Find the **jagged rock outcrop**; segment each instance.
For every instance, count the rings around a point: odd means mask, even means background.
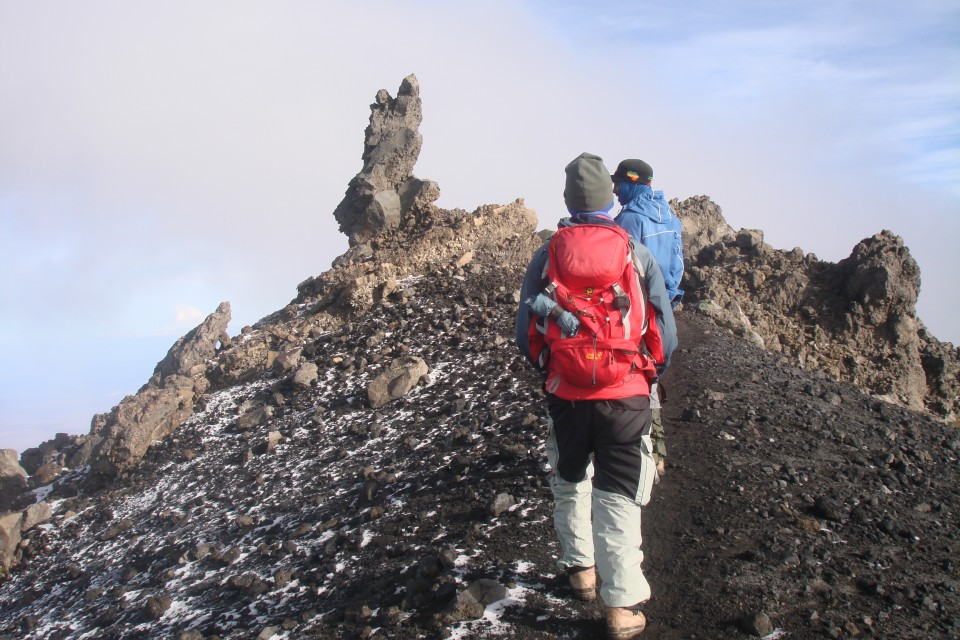
[[[37,447],[25,450],[21,455],[20,462],[25,470],[31,475],[35,475],[40,468],[45,465],[55,465],[63,467],[66,463],[64,452],[75,446],[77,437],[64,433],[58,433],[53,439],[46,441]]]
[[[412,73],[402,81],[396,98],[392,98],[384,88],[379,91],[371,108],[369,124],[366,130],[362,169],[350,182],[345,196],[334,212],[341,231],[347,235],[351,246],[362,244],[386,231],[413,224],[425,214],[429,213],[430,206],[440,195],[439,187],[432,181],[418,179],[411,174],[423,143],[419,128],[422,121],[422,105],[419,94],[419,83]]]
[[[929,392],[926,400],[928,408],[936,415],[957,419],[957,400],[960,396],[960,346],[955,347],[950,343],[939,342],[920,322],[918,333],[920,340],[920,356]]]
[[[284,354],[301,347],[378,305],[409,298],[410,285],[405,280],[436,271],[460,274],[494,265],[525,265],[534,249],[543,241],[535,232],[538,217],[520,199],[505,205],[483,205],[471,213],[461,209],[445,210],[432,204],[440,194],[437,184],[415,178],[411,173],[422,144],[418,130],[423,115],[416,78],[412,75],[405,78],[395,100],[384,90],[378,91],[365,136],[363,169],[351,182],[346,195],[334,213],[342,231],[349,236],[351,248],[333,262],[333,268],[297,285],[298,296],[283,310],[264,319],[236,339],[231,349],[221,356],[210,376],[214,389],[248,380],[283,362]]]
[[[670,204],[684,224],[686,305],[696,305],[722,325],[753,342],[787,354],[804,367],[824,370],[835,379],[850,381],[890,401],[915,409],[926,409],[947,420],[954,420],[960,407],[958,373],[960,352],[948,343],[940,343],[923,328],[915,313],[921,272],[900,237],[886,230],[857,244],[849,257],[836,264],[821,261],[797,248],[790,251],[776,250],[764,242],[761,230],[733,230],[723,218],[720,208],[703,195]]]
[[[227,329],[231,316],[230,302],[224,302],[199,325],[177,340],[162,360],[157,364],[151,377],[136,394],[126,397],[107,414],[93,416],[89,435],[77,436],[60,433],[54,438],[24,452],[20,460],[37,484],[47,484],[65,469],[80,467],[88,464],[105,475],[111,476],[136,463],[153,443],[169,434],[194,411],[194,403],[209,387],[207,376],[208,362],[220,351],[233,345]]]
[[[887,396],[892,396],[905,405],[918,410],[924,408],[927,393],[926,378],[921,360],[916,303],[920,287],[920,270],[900,237],[886,230],[860,242],[848,257],[836,264],[834,289],[845,302],[842,318],[835,313],[833,319],[842,321],[836,336],[865,359],[848,366],[849,375],[859,384]]]
[[[160,386],[170,375],[191,376],[205,373],[208,362],[216,354],[218,346],[229,346],[231,340],[226,330],[231,318],[231,308],[229,302],[222,302],[215,311],[211,314],[199,325],[176,341],[164,358],[156,366],[153,376],[147,386]]]
[[[736,232],[724,219],[721,208],[711,201],[709,197],[703,195],[691,197],[678,206],[671,202],[671,208],[679,215],[678,208],[682,208],[685,214],[682,216],[684,253],[687,257],[699,254],[703,248],[728,241],[735,238]]]
[[[194,413],[194,401],[210,387],[206,377],[207,361],[215,355],[218,347],[231,343],[225,332],[231,317],[229,302],[224,302],[199,325],[177,341],[158,364],[151,379],[135,395],[124,398],[110,413],[94,416],[90,433],[98,440],[88,462],[95,470],[109,476],[114,475],[136,463],[153,443],[169,435],[187,418]]]

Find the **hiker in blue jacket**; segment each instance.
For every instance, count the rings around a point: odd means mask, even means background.
[[[682,224],[672,211],[662,191],[654,191],[651,186],[653,175],[652,167],[641,159],[627,159],[620,162],[611,178],[614,184],[613,190],[623,207],[615,220],[633,239],[647,247],[656,259],[662,273],[667,292],[674,310],[679,310],[683,294],[680,285],[683,273]],[[651,390],[652,425],[651,430],[657,461],[658,480],[665,472],[666,449],[660,402],[660,395],[664,390],[658,383]]]
[[[575,598],[586,601],[595,599],[598,582],[603,600],[608,638],[615,640],[631,640],[641,635],[647,622],[640,608],[651,596],[650,586],[642,572],[641,508],[648,503],[656,472],[649,433],[651,416],[648,383],[637,396],[627,384],[620,384],[630,395],[623,396],[615,390],[603,399],[571,400],[546,388],[549,432],[545,446],[551,470],[550,484],[554,499],[554,523],[562,550],[558,563],[566,572]],[[559,221],[559,228],[587,225],[616,226],[611,212],[614,206],[610,173],[597,155],[583,153],[567,165],[564,201],[571,216]],[[524,276],[516,320],[516,340],[519,350],[534,367],[545,374],[550,367],[531,347],[532,324],[537,317],[553,316],[554,308],[544,308],[536,302],[544,288],[550,240],[536,251]],[[660,270],[651,252],[631,238],[634,265],[650,305],[661,341],[664,364],[678,344],[670,302]],[[577,328],[563,324],[577,321],[559,314],[556,323],[571,333]]]
[[[682,226],[680,221],[672,212],[662,191],[654,191],[651,186],[653,171],[649,163],[636,159],[628,159],[621,162],[612,176],[614,191],[622,207],[615,221],[635,239],[651,251],[659,264],[672,307],[677,310],[684,292],[679,288],[683,274]]]

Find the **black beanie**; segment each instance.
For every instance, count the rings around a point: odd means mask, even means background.
[[[627,159],[620,162],[615,172],[611,177],[614,182],[619,182],[640,183],[647,184],[651,182],[653,178],[653,171],[651,166],[647,163],[638,159]]]
[[[564,193],[564,200],[569,212],[593,212],[607,209],[613,204],[612,181],[608,170],[599,156],[583,152],[566,166],[566,181]]]

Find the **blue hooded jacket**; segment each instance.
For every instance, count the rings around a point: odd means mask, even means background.
[[[680,302],[684,293],[679,288],[683,273],[682,224],[672,212],[661,191],[653,191],[649,184],[639,184],[623,182],[619,185],[618,198],[623,207],[615,220],[632,238],[646,246],[654,256],[662,272],[668,296],[674,309]]]

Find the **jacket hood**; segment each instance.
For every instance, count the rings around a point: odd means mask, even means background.
[[[648,184],[633,184],[621,183],[619,198],[623,206],[620,212],[633,211],[656,223],[663,224],[672,219],[670,207],[666,205],[662,191],[654,191]]]

